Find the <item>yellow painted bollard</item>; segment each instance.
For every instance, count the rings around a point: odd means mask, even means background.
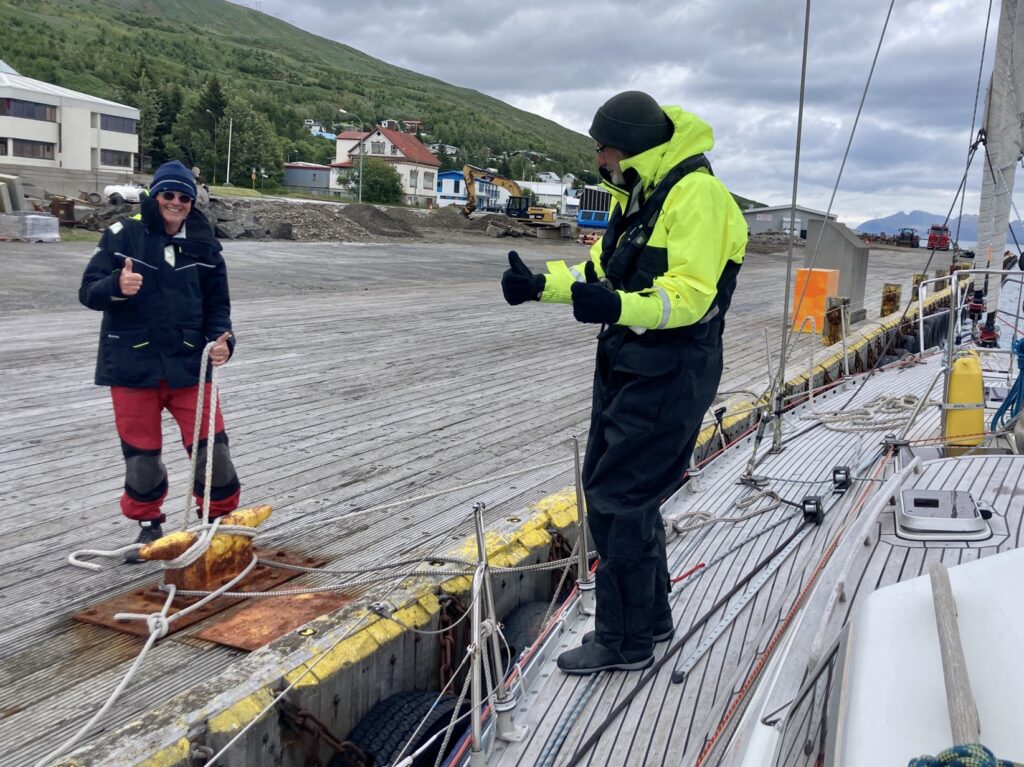
[[[849,306],[850,298],[834,296],[828,298],[828,309],[826,313],[824,333],[826,344],[831,345],[840,342],[844,326],[849,329]]]
[[[198,590],[213,590],[242,571],[251,561],[253,553],[252,538],[230,533],[218,533],[212,540],[209,547],[199,559],[183,568],[165,570],[165,583],[176,585],[179,589]],[[169,561],[183,554],[196,540],[197,534],[193,532],[177,531],[139,549],[139,556],[146,561]],[[273,511],[269,505],[235,510],[223,518],[223,524],[227,525],[254,528],[267,519]]]
[[[880,314],[883,318],[898,311],[900,306],[902,289],[901,285],[896,283],[884,283],[882,291],[882,301]]]
[[[922,273],[916,273],[912,275],[912,295],[911,300],[916,301],[919,295],[918,290],[920,285],[927,277],[927,275]]]

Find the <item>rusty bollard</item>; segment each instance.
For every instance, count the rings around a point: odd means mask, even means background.
[[[900,284],[894,283],[884,283],[882,291],[882,301],[880,314],[883,318],[898,311],[901,299],[902,288]]]

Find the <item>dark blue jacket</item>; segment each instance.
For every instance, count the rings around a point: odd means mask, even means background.
[[[201,353],[206,343],[231,330],[230,303],[226,270],[221,248],[205,215],[194,207],[185,221],[185,238],[166,236],[155,199],[143,196],[140,216],[113,223],[104,233],[84,273],[79,293],[80,302],[89,308],[103,312],[95,377],[95,384],[132,387],[155,387],[164,379],[174,389],[198,384]],[[132,259],[134,271],[143,275],[142,289],[133,297],[124,297],[119,288],[119,277],[126,257]],[[228,342],[233,353],[233,337]]]

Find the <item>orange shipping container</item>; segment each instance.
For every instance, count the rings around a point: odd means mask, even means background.
[[[810,316],[814,319],[815,327],[818,333],[823,332],[825,313],[827,309],[828,297],[838,295],[839,277],[839,270],[799,268],[797,274],[794,289],[791,316],[794,330],[799,330],[806,317]],[[812,332],[811,326],[808,322],[803,332]],[[806,293],[803,292],[806,283]]]

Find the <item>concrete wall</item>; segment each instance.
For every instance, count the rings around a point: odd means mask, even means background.
[[[131,181],[148,184],[151,179],[150,174],[135,174],[127,171],[119,172],[111,170],[78,170],[18,164],[0,166],[3,173],[19,176],[24,184],[36,187],[51,194],[75,197],[81,192],[102,194],[104,187],[109,184],[119,184]],[[27,194],[35,191],[26,189]]]
[[[813,258],[815,268],[834,269],[840,271],[839,295],[850,299],[851,321],[856,322],[864,316],[864,301],[869,250],[862,240],[844,225],[831,222],[823,228],[821,219],[809,223],[807,242],[804,259],[804,266],[809,267]]]

